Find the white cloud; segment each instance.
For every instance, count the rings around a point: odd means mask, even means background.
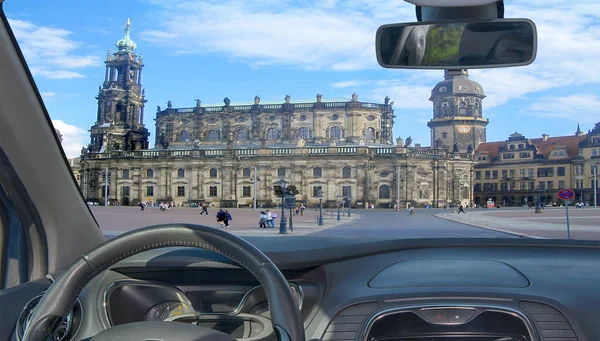
[[[55,92],[41,92],[40,95],[44,98],[51,98],[56,96],[58,94]]]
[[[563,97],[548,97],[540,99],[527,108],[527,112],[544,117],[567,119],[583,123],[595,123],[600,121],[600,113],[597,111],[600,106],[600,98],[594,94],[577,94]]]
[[[344,81],[333,83],[330,86],[333,88],[337,88],[341,89],[342,88],[346,88],[358,85],[362,83],[356,80],[350,80],[348,81]]]
[[[70,158],[78,157],[80,155],[81,149],[83,146],[87,145],[89,137],[88,133],[85,129],[72,125],[68,124],[61,120],[52,120],[53,126],[60,131],[63,139],[62,143],[62,147],[67,157]]]
[[[101,61],[98,56],[81,54],[80,50],[84,46],[82,43],[69,39],[72,34],[72,32],[63,29],[36,25],[30,22],[16,19],[9,19],[10,24],[13,31],[28,64],[34,76],[38,76],[51,79],[68,79],[84,77],[81,73],[69,70],[82,68],[100,65]]]
[[[159,7],[153,16],[158,28],[141,33],[142,38],[162,47],[170,48],[177,54],[197,54],[212,53],[226,56],[237,61],[244,61],[254,66],[269,65],[289,65],[309,70],[328,69],[342,71],[355,70],[378,67],[375,56],[374,40],[377,27],[391,20],[413,20],[415,10],[401,2],[392,0],[380,1],[375,4],[365,0],[347,0],[319,2],[299,1],[269,1],[231,0],[217,3],[205,1],[179,1],[167,3],[152,1]]]

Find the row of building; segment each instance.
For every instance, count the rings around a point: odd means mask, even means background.
[[[487,119],[483,117],[484,90],[479,83],[470,80],[467,70],[449,70],[432,90],[433,116],[428,125],[431,130],[431,147],[414,146],[411,138],[393,138],[394,109],[388,97],[381,103],[362,102],[355,93],[348,101],[328,101],[318,93],[314,101],[298,103],[287,96],[279,103],[262,103],[258,95],[251,103],[234,104],[226,97],[220,106],[206,106],[198,99],[193,107],[175,108],[169,100],[166,109],[156,108],[154,148],[148,148],[149,130],[144,126],[145,92],[142,86],[143,58],[133,52],[137,45],[131,40],[129,23],[123,38],[117,42],[118,52],[107,55],[105,77],[97,95],[98,109],[89,144],[72,164],[84,196],[88,202],[109,202],[130,205],[143,201],[173,201],[179,204],[211,203],[218,206],[237,207],[257,204],[274,205],[279,201],[272,188],[277,184],[295,185],[300,191],[295,200],[311,207],[322,199],[326,206],[333,206],[343,200],[358,208],[373,204],[379,207],[419,205],[485,205],[490,199],[498,204],[517,205],[530,203],[538,199],[547,202],[556,201],[555,193],[558,188],[574,188],[582,201],[590,201],[591,167],[596,165],[600,143],[599,126],[584,135],[579,129],[573,136],[531,138],[515,133],[503,142],[486,142]]]

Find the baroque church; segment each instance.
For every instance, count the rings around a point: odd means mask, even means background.
[[[373,205],[380,208],[430,205],[437,207],[453,204],[471,204],[473,200],[473,152],[486,138],[485,131],[488,121],[482,114],[483,89],[479,84],[470,80],[466,70],[446,71],[443,80],[433,88],[430,99],[433,104],[433,117],[428,124],[431,130],[431,148],[413,144],[411,138],[393,138],[394,109],[388,97],[381,103],[362,102],[355,93],[349,101],[329,101],[317,93],[315,101],[299,103],[287,96],[279,103],[262,103],[258,95],[248,104],[235,104],[226,96],[220,106],[203,106],[200,99],[191,102],[192,106],[177,108],[168,100],[166,108],[156,107],[154,147],[149,149],[150,134],[144,123],[146,97],[142,84],[143,56],[134,52],[137,47],[130,36],[130,25],[128,20],[124,37],[116,43],[118,52],[106,54],[104,80],[97,95],[98,107],[95,124],[90,128],[91,140],[87,148],[82,149],[80,172],[81,189],[87,202],[103,203],[106,195],[111,204],[134,205],[140,202],[173,202],[186,205],[210,203],[218,207],[249,207],[256,203],[265,207],[275,206],[280,199],[274,194],[273,186],[284,184],[294,185],[298,189],[297,202],[312,207],[322,199],[324,206],[335,207],[339,202],[359,209]]]

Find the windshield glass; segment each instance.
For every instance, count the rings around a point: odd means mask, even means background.
[[[596,168],[600,161],[599,69],[597,63],[600,47],[598,4],[591,1],[511,1],[505,4],[505,18],[531,18],[538,28],[538,58],[529,66],[478,70],[401,70],[380,68],[374,50],[376,28],[384,24],[416,21],[414,6],[402,1],[377,2],[355,1],[297,2],[247,1],[122,1],[84,2],[71,0],[49,4],[23,0],[7,2],[4,9],[49,113],[82,194],[107,237],[156,223],[187,222],[222,228],[243,236],[306,234],[359,238],[434,238],[438,237],[600,239]]]

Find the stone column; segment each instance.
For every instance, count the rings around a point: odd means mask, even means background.
[[[109,78],[109,66],[106,66],[105,69],[105,80],[103,81],[107,82]]]
[[[142,81],[142,69],[139,69],[137,72],[137,84],[141,85]]]

